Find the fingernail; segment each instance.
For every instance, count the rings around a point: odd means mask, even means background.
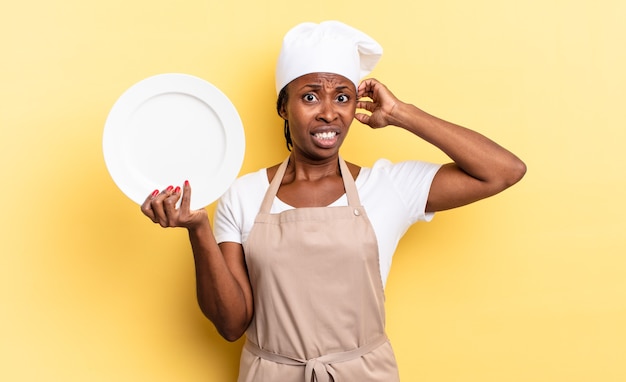
[[[179,186],[177,186],[174,191],[174,193],[179,193],[181,189]]]
[[[184,181],[184,186],[189,186],[189,181],[187,180]]]
[[[173,185],[172,187],[171,185],[167,187],[166,190],[168,192],[173,190]]]
[[[157,189],[153,191],[151,195],[151,197],[155,197],[156,196],[161,192]]]

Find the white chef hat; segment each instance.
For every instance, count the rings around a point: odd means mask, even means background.
[[[338,21],[326,21],[319,24],[311,23],[302,23],[289,30],[284,38],[276,69],[276,89],[277,93],[291,81],[305,74],[320,72],[339,74],[351,80],[357,88],[360,80],[371,72],[382,55],[382,48],[374,39],[362,32]]]

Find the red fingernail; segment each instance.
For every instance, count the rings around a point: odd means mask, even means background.
[[[173,185],[172,187],[171,185],[167,187],[166,190],[168,192],[173,190]]]
[[[185,179],[184,186],[189,186],[189,182],[190,181],[186,180]]]
[[[180,192],[181,188],[178,186],[177,186],[174,191],[174,193],[176,193]]]
[[[153,191],[151,195],[153,197],[157,196],[157,195],[161,192],[157,189]]]

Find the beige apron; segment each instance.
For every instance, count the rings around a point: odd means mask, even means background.
[[[271,205],[279,189],[289,158],[281,164],[271,183],[244,248],[250,281],[253,289],[255,314],[246,334],[247,338],[241,358],[239,382],[317,382],[378,381],[391,382],[399,380],[395,358],[390,344],[385,334],[384,295],[379,265],[377,241],[372,227],[360,202],[354,181],[343,159],[338,159],[349,206],[331,207],[297,208],[270,215]]]

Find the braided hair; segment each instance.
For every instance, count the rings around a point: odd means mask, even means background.
[[[286,86],[281,89],[279,93],[276,106],[278,114],[282,117],[281,112],[283,110],[286,103],[288,99],[288,94],[286,90]],[[287,118],[284,121],[284,134],[286,142],[287,151],[291,151],[293,144],[289,128],[289,124]]]

